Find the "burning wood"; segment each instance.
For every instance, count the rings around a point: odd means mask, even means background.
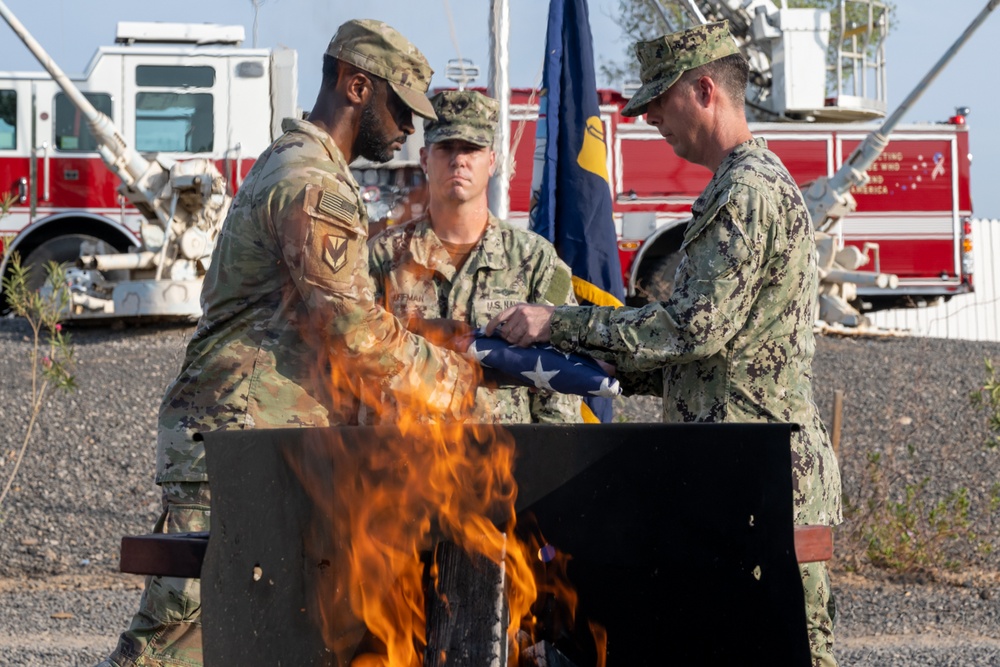
[[[423,667],[505,667],[508,663],[508,638],[505,630],[508,625],[505,567],[502,559],[497,563],[481,555],[467,553],[453,543],[443,542],[436,547],[431,577],[434,583],[428,606],[427,631],[427,643]]]
[[[528,648],[522,653],[519,667],[578,667],[572,662],[550,643],[545,640]]]
[[[304,450],[287,450],[287,461],[316,506],[305,548],[314,561],[328,560],[331,577],[315,590],[326,644],[341,663],[401,666],[420,665],[428,645],[423,555],[444,539],[455,546],[438,552],[446,564],[467,552],[480,569],[489,561],[499,573],[499,581],[487,580],[488,615],[499,615],[496,600],[504,601],[503,620],[490,618],[488,634],[501,627],[503,638],[495,637],[477,650],[453,637],[440,637],[432,652],[446,655],[450,665],[454,650],[494,652],[490,663],[476,661],[469,664],[506,664],[506,649],[529,614],[537,589],[529,562],[529,547],[514,538],[516,487],[513,476],[514,443],[509,434],[499,429],[437,424],[411,424],[407,430],[373,429],[364,448],[340,437],[344,431],[328,430],[326,440]],[[456,605],[463,596],[482,589],[475,571],[441,566],[441,560],[431,571],[432,587],[446,598],[445,606]],[[354,655],[358,634],[344,629],[364,628],[371,637],[362,655]],[[323,470],[332,470],[332,476],[316,476]]]

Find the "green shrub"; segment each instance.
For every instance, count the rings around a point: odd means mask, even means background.
[[[64,332],[60,320],[70,305],[70,292],[65,272],[62,266],[54,262],[47,264],[47,279],[43,289],[34,292],[28,288],[31,268],[22,266],[18,253],[14,252],[10,257],[8,273],[2,280],[3,293],[13,313],[26,320],[32,331],[32,347],[28,362],[31,386],[30,395],[29,416],[21,446],[12,469],[0,494],[0,507],[9,492],[20,467],[34,428],[50,391],[54,389],[69,391],[76,387],[72,371],[74,366],[73,351],[69,334]],[[0,200],[8,204],[0,207],[0,217],[6,214],[11,200],[7,197]]]
[[[856,569],[862,556],[873,565],[901,573],[912,573],[939,569],[955,571],[968,564],[954,556],[955,550],[950,548],[961,541],[967,543],[980,552],[990,552],[990,545],[979,537],[973,529],[970,516],[971,504],[968,488],[961,487],[936,500],[929,497],[928,488],[931,478],[926,476],[918,482],[907,482],[901,471],[904,466],[897,466],[893,458],[871,451],[867,456],[864,481],[855,500],[845,498],[845,513],[847,517],[848,539],[854,547],[845,558],[848,569]],[[1000,484],[996,484],[990,499],[991,515],[1000,504]],[[911,463],[915,453],[913,447],[907,447],[907,456]]]
[[[1000,385],[991,359],[987,358],[985,362],[987,377],[983,385],[969,394],[970,401],[973,406],[987,413],[988,419],[987,424],[990,438],[985,443],[988,448],[995,449],[1000,443]]]

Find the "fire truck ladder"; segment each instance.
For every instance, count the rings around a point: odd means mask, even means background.
[[[780,8],[770,0],[675,0],[674,5],[689,23],[703,23],[725,20],[751,67],[751,89],[748,95],[748,105],[761,116],[759,120],[807,120],[843,121],[876,119],[886,116],[885,39],[888,33],[888,9],[882,0],[842,0],[833,12],[815,9],[790,9],[783,0]],[[666,11],[661,11],[661,16],[673,30]],[[825,80],[817,75],[825,72]]]

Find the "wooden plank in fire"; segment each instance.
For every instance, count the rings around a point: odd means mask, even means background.
[[[427,622],[427,647],[425,652],[424,667],[501,667],[507,666],[507,640],[508,612],[505,591],[505,570],[502,563],[498,564],[481,554],[467,552],[453,542],[440,542],[435,549],[436,581],[428,592],[429,600]]]

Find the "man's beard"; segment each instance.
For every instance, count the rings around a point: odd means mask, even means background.
[[[399,139],[383,139],[381,126],[375,111],[376,98],[374,95],[364,107],[361,112],[360,127],[357,143],[357,154],[371,161],[380,163],[387,162],[393,158],[395,153],[392,147],[393,142]]]

